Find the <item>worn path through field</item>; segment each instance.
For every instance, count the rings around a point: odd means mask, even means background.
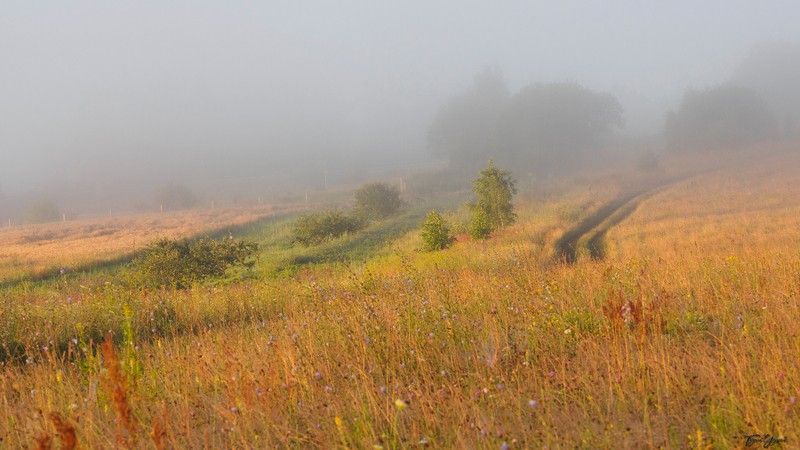
[[[608,203],[567,231],[555,244],[555,255],[557,259],[562,260],[569,264],[576,262],[580,242],[586,238],[586,247],[592,259],[601,259],[605,257],[605,236],[609,229],[631,215],[642,201],[663,189],[687,177],[679,177],[661,181],[657,183],[651,183],[643,187],[627,191]]]

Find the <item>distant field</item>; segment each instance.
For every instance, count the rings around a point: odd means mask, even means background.
[[[233,208],[213,210],[194,210],[175,212],[136,214],[112,217],[79,220],[46,224],[0,228],[0,282],[25,276],[37,276],[56,271],[63,266],[69,270],[94,263],[111,260],[131,254],[157,239],[166,237],[171,238],[187,237],[244,224],[275,213],[270,205],[247,208]]]
[[[751,159],[742,161],[736,165],[682,181],[643,201],[632,215],[608,233],[609,255],[620,261],[651,258],[689,262],[718,257],[776,258],[789,256],[797,250],[800,243],[800,152]]]

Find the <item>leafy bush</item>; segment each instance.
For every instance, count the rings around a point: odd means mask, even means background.
[[[428,215],[426,220],[423,225],[421,231],[421,235],[423,242],[422,251],[437,251],[449,247],[455,239],[450,234],[449,228],[443,217],[437,211],[431,211]]]
[[[340,210],[330,209],[322,212],[306,214],[299,217],[294,226],[293,233],[293,241],[304,246],[318,245],[331,239],[336,238],[348,233],[353,233],[363,228],[364,223],[361,219],[347,214]]]
[[[177,240],[164,238],[150,245],[131,263],[134,280],[139,284],[149,287],[169,286],[179,289],[185,289],[198,282],[212,278],[224,276],[228,269],[238,266],[252,268],[258,247],[256,243],[229,239],[217,240],[206,238],[192,242],[185,240]]]
[[[365,220],[380,220],[395,214],[403,204],[399,192],[396,188],[381,182],[375,182],[367,184],[360,188],[354,193],[355,201],[354,211],[357,216]]]

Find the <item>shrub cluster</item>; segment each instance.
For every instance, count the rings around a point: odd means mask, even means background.
[[[296,221],[293,231],[293,243],[305,246],[311,246],[320,244],[347,234],[356,232],[363,228],[371,221],[381,220],[397,213],[403,204],[398,189],[381,182],[365,184],[354,193],[355,202],[352,214],[336,209],[329,209],[321,212],[305,214]]]
[[[209,279],[224,276],[228,269],[238,266],[252,268],[258,248],[256,243],[231,239],[215,240],[208,238],[193,241],[168,239],[164,238],[150,245],[131,263],[133,280],[138,284],[148,287],[172,287],[180,289],[190,288],[192,284]]]
[[[317,245],[327,241],[349,233],[353,233],[364,227],[364,220],[337,209],[329,209],[321,212],[305,214],[298,218],[293,229],[293,242],[306,246]]]
[[[399,191],[394,187],[381,182],[367,183],[354,193],[355,202],[354,211],[356,215],[367,221],[378,220],[384,219],[398,212],[403,203],[400,197]]]

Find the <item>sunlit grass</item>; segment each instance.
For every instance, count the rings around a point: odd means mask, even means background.
[[[800,379],[798,326],[800,285],[800,229],[792,225],[800,191],[780,188],[794,179],[786,159],[771,181],[761,183],[758,171],[733,170],[684,181],[642,203],[634,214],[610,231],[607,259],[564,265],[553,259],[553,244],[568,227],[616,195],[615,185],[587,194],[582,185],[549,200],[531,200],[521,205],[519,223],[484,242],[462,240],[443,252],[419,253],[419,237],[410,233],[364,258],[304,266],[275,277],[271,261],[262,262],[263,276],[234,284],[175,291],[142,292],[113,284],[79,288],[42,288],[3,299],[0,331],[10,348],[0,381],[0,438],[13,448],[32,444],[37,436],[57,436],[49,412],[59,413],[75,430],[81,444],[93,448],[133,442],[142,447],[200,448],[204,447],[397,448],[424,445],[437,448],[558,448],[695,448],[744,446],[743,435],[770,433],[797,442]],[[111,329],[125,383],[110,385],[108,360],[96,346]],[[112,390],[123,385],[137,429],[128,432]],[[711,234],[689,214],[697,203],[710,205],[707,218],[717,231]],[[734,180],[726,189],[752,189],[751,200],[710,188],[722,178]],[[263,238],[283,242],[286,224],[277,223]],[[286,246],[283,261],[298,256]],[[330,245],[345,248],[352,237]]]

